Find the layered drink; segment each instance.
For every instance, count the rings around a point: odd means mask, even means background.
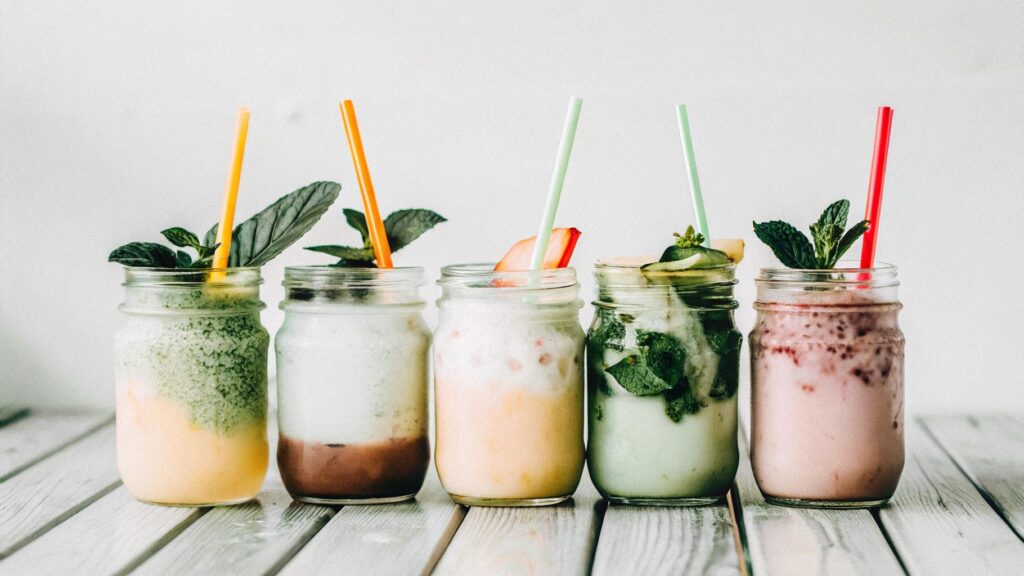
[[[442,484],[455,501],[470,505],[540,505],[557,503],[573,495],[580,479],[584,462],[583,429],[583,332],[579,324],[578,285],[574,269],[564,268],[539,271],[495,271],[491,265],[465,265],[444,267],[440,283],[444,290],[440,305],[440,320],[434,336],[434,366],[436,417],[436,464]]]
[[[182,505],[210,505],[243,502],[256,496],[263,482],[269,461],[266,435],[268,334],[260,323],[259,268],[234,268],[220,272],[215,280],[204,270],[166,270],[126,268],[126,300],[120,308],[126,318],[115,339],[116,420],[118,469],[126,488],[138,499],[156,503]]]
[[[652,265],[653,258],[617,258],[598,263],[595,271],[598,282],[595,320],[589,332],[587,348],[589,413],[588,463],[592,480],[606,500],[637,505],[700,505],[718,502],[730,488],[738,465],[736,397],[742,339],[733,322],[734,265],[723,252],[703,248],[692,230],[679,241],[687,245],[678,258],[667,250],[662,263]]]
[[[795,270],[763,269],[758,279],[757,322],[750,335],[752,390],[752,465],[759,487],[769,501],[791,505],[831,507],[871,507],[889,500],[896,488],[904,463],[903,379],[904,338],[899,326],[896,269],[885,265],[871,269]]]
[[[296,500],[318,503],[383,503],[412,499],[422,486],[429,461],[427,388],[430,336],[420,313],[424,305],[418,291],[424,277],[422,268],[347,268],[324,266],[286,268],[286,299],[281,306],[287,317],[276,337],[279,427],[278,464],[285,486]]]

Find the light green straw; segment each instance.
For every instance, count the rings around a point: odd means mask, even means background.
[[[710,247],[711,240],[705,211],[690,130],[687,112],[685,104],[679,104],[677,108],[677,117],[691,191],[692,198],[695,214],[697,218],[699,231],[704,238],[703,246]]]
[[[574,140],[583,101],[577,97],[572,97],[570,101],[561,139],[559,150],[546,201],[545,210],[532,254],[530,270],[541,270],[551,236]]]

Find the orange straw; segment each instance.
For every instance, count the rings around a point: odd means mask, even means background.
[[[344,100],[340,105],[350,151],[360,189],[368,229],[378,267],[383,268],[393,268],[391,252],[382,218],[376,200],[352,100]]]
[[[215,269],[223,269],[228,268],[232,237],[234,217],[247,135],[250,113],[248,108],[243,107],[239,109],[237,117],[233,153],[223,200],[222,214],[218,230],[217,239],[219,246],[215,251],[211,267]],[[222,274],[216,274],[215,278],[220,279]]]

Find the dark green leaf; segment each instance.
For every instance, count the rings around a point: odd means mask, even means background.
[[[343,211],[346,221],[350,226],[358,231],[365,246],[369,246],[369,234],[364,213],[353,209],[345,208]]]
[[[667,334],[638,330],[636,339],[639,353],[627,357],[616,364],[607,368],[606,372],[614,376],[621,386],[633,394],[643,396],[657,394],[673,388],[679,381],[684,379],[685,353],[678,340]]]
[[[733,396],[738,388],[739,382],[739,373],[740,355],[742,344],[742,335],[736,331],[730,331],[722,343],[721,347],[715,350],[719,357],[718,368],[715,379],[709,392],[709,396],[713,398],[728,398]]]
[[[185,229],[178,227],[174,227],[162,231],[161,233],[172,245],[184,248],[188,247],[197,248],[201,246],[198,237],[193,233]]]
[[[324,245],[320,246],[314,246],[304,248],[308,250],[323,253],[346,260],[365,262],[372,262],[374,259],[374,253],[372,248],[358,248],[346,246],[332,245]]]
[[[657,332],[651,332],[637,329],[637,343],[643,356],[644,361],[659,378],[673,385],[684,377],[685,361],[686,356],[684,350],[677,339],[670,335]]]
[[[175,253],[170,249],[160,244],[144,242],[134,242],[115,249],[108,257],[108,262],[116,262],[129,267],[174,268],[178,265]]]
[[[697,400],[690,386],[688,381],[684,380],[678,386],[664,393],[666,404],[665,413],[675,422],[680,422],[685,414],[696,414],[702,407],[701,403]]]
[[[408,245],[424,233],[438,224],[447,221],[444,217],[430,210],[424,209],[404,209],[393,212],[383,221],[391,251],[395,252]]]
[[[755,234],[766,244],[770,247],[778,259],[787,267],[801,269],[813,269],[817,267],[814,255],[814,249],[810,242],[804,234],[786,222],[778,221],[771,221],[762,223],[754,223]]]
[[[823,212],[819,218],[817,225],[820,229],[826,226],[839,226],[841,230],[846,228],[847,219],[850,205],[849,200],[842,199],[828,206]]]
[[[210,255],[196,260],[191,264],[190,268],[196,269],[203,268],[208,268],[212,265],[213,255]]]
[[[852,227],[845,233],[839,242],[831,262],[828,267],[833,267],[852,246],[870,227],[870,222],[863,220]]]
[[[330,266],[344,268],[375,268],[378,266],[371,260],[368,261],[364,260],[353,260],[341,259]]]
[[[673,384],[666,382],[657,376],[651,368],[645,363],[640,355],[632,355],[607,368],[606,372],[614,377],[622,387],[632,394],[641,396],[656,395],[672,388]]]
[[[195,248],[200,259],[205,259],[210,258],[214,255],[216,250],[220,245],[219,243],[215,243],[212,245],[207,246],[201,245]]]
[[[219,227],[219,224],[215,224],[212,228],[208,230],[203,239],[203,243],[205,246],[209,246],[220,245],[217,241],[217,235]]]
[[[232,237],[229,267],[261,266],[268,262],[301,237],[316,223],[338,196],[340,185],[333,182],[315,182],[286,195],[235,228]],[[216,241],[217,225],[206,234],[205,244],[210,245]]]
[[[817,223],[810,226],[814,243],[817,268],[830,268],[836,248],[843,233],[843,227],[835,224],[825,224]]]
[[[176,268],[189,268],[192,264],[192,257],[186,252],[182,250],[178,250],[176,253]]]
[[[613,313],[604,311],[599,311],[599,321],[591,331],[588,337],[588,342],[593,346],[601,350],[606,349],[610,349],[620,351],[624,350],[623,341],[625,334],[625,328],[623,324],[618,321]]]

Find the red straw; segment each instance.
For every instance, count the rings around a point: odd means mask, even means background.
[[[864,235],[862,245],[861,268],[868,269],[874,266],[877,238],[889,144],[893,109],[887,106],[878,107],[874,152],[872,163],[865,218],[871,225]]]

